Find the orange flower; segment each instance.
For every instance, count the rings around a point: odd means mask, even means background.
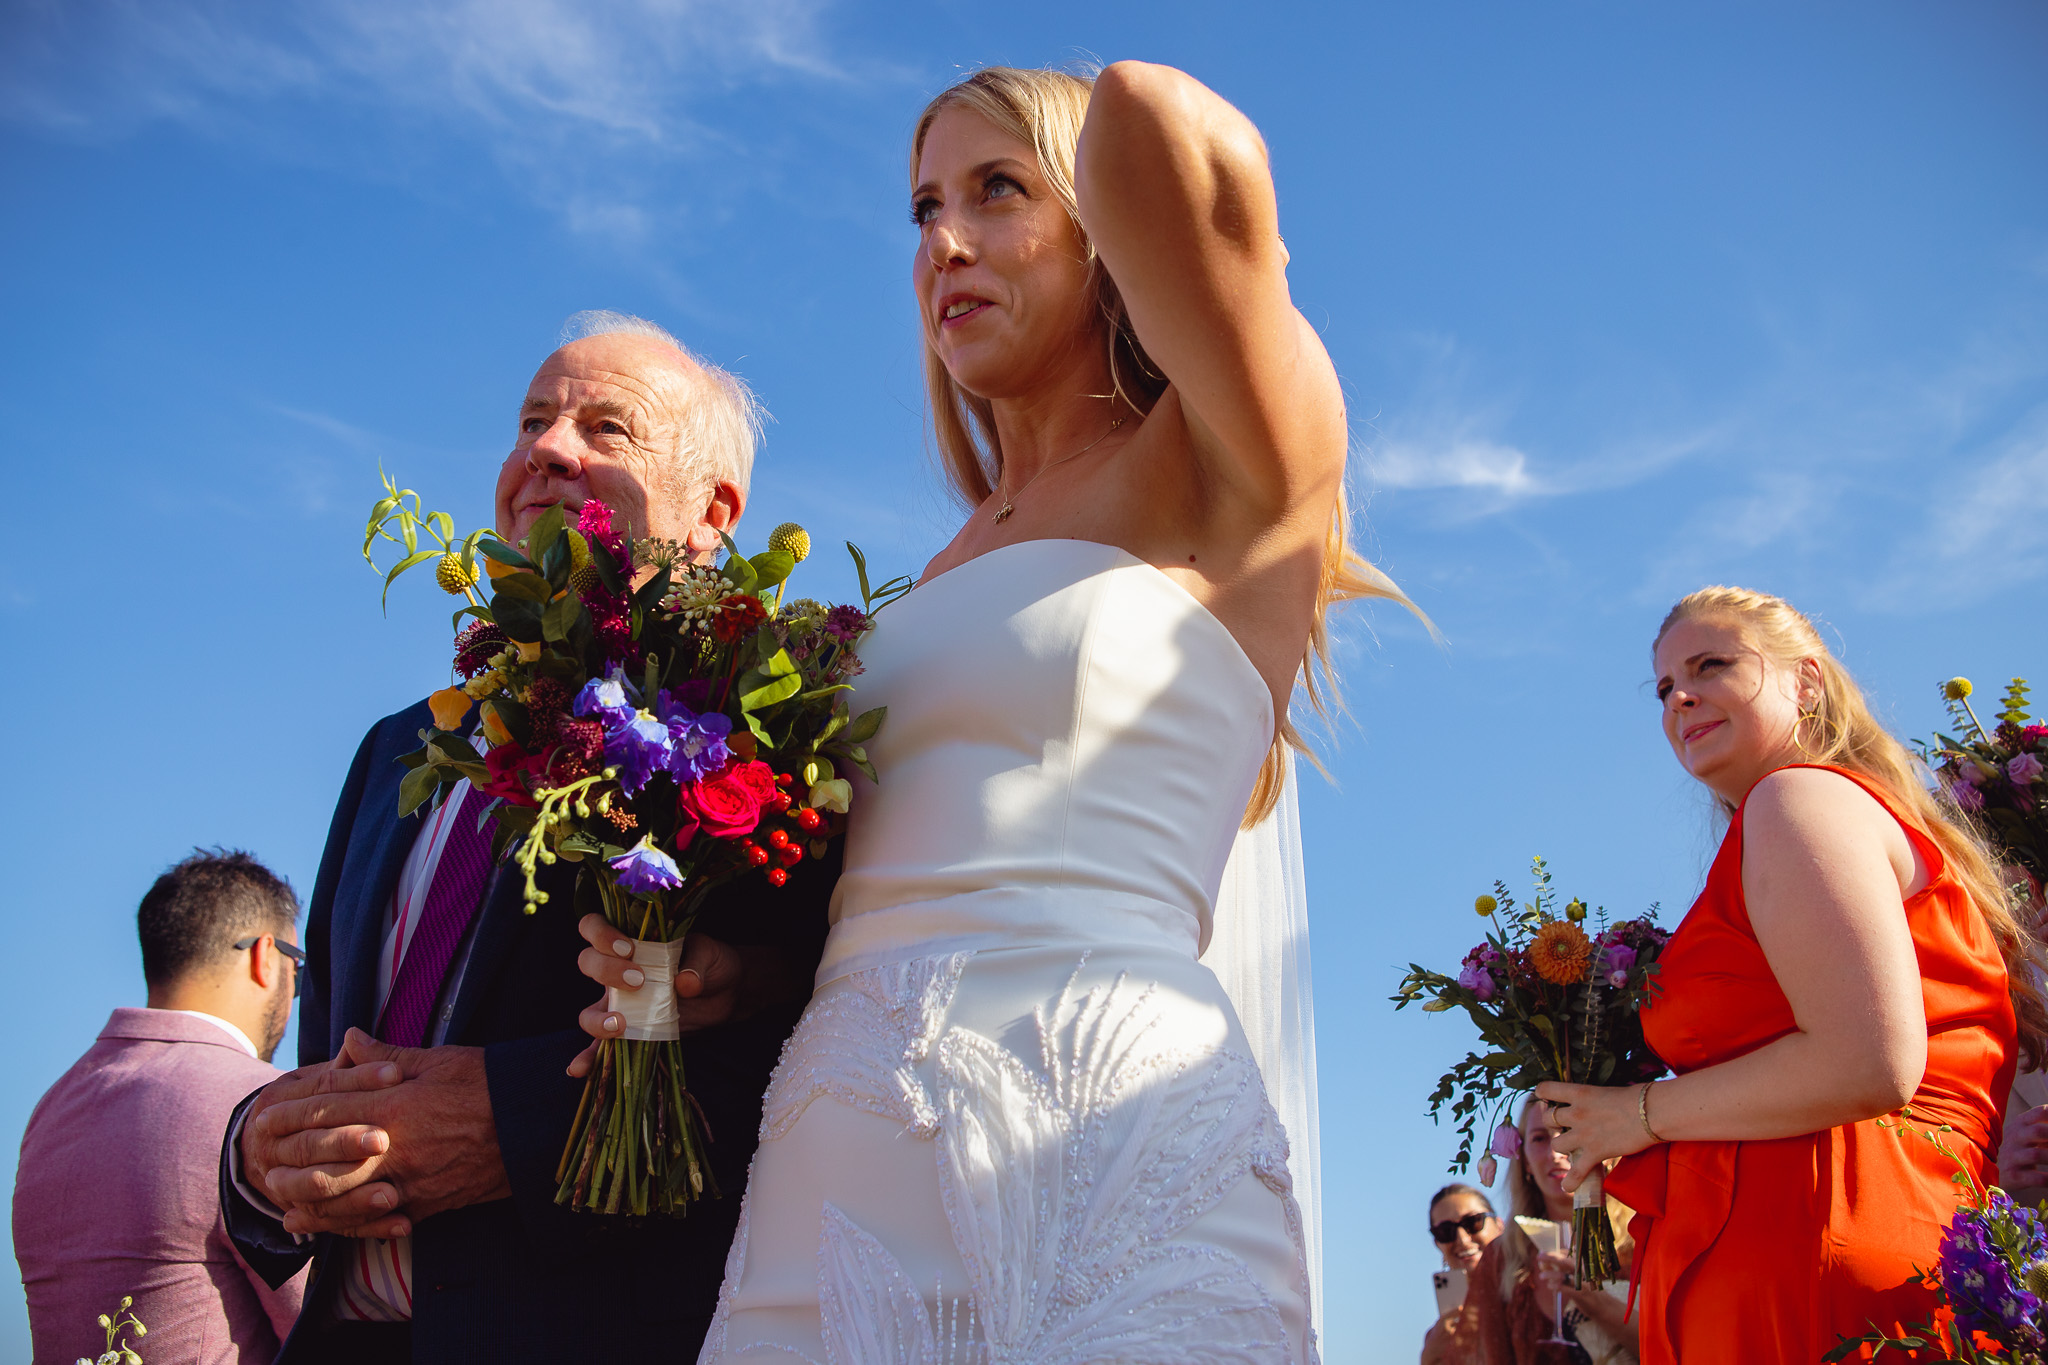
[[[1555,984],[1568,985],[1586,979],[1592,955],[1592,944],[1583,930],[1576,924],[1565,919],[1544,924],[1529,943],[1527,954],[1531,965],[1540,977]]]

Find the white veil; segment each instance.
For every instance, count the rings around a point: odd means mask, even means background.
[[[1210,939],[1200,959],[1216,973],[1238,1014],[1272,1102],[1287,1133],[1294,1190],[1301,1211],[1314,1325],[1320,1337],[1323,1315],[1317,1071],[1306,894],[1295,771],[1291,755],[1276,811],[1258,825],[1237,835],[1217,897]]]

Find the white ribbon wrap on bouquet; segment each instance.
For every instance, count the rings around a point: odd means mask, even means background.
[[[684,939],[663,942],[633,940],[632,963],[645,974],[645,983],[633,990],[608,989],[606,1008],[623,1016],[622,1038],[645,1041],[666,1041],[680,1038],[679,1014],[673,984],[682,956]]]

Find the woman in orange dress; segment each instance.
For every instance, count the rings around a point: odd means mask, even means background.
[[[1808,620],[1780,599],[1740,589],[1708,588],[1682,599],[1662,626],[1653,651],[1665,733],[1683,766],[1719,798],[1730,824],[1703,891],[1660,957],[1659,997],[1643,1014],[1646,1035],[1675,1078],[1622,1089],[1546,1083],[1536,1093],[1562,1106],[1574,1189],[1595,1162],[1625,1156],[1605,1190],[1633,1208],[1642,1365],[1816,1361],[1842,1337],[1899,1328],[1932,1313],[1932,1294],[1913,1283],[1919,1267],[1932,1267],[1957,1202],[1956,1162],[1980,1185],[1995,1182],[2001,1110],[2021,1049],[2039,1056],[2048,1015],[2025,963],[2035,941],[2014,917],[1981,844],[1948,817],[1916,779],[1910,756],[1880,725]],[[1909,1104],[1915,1128],[1949,1125],[1950,1160],[1923,1137],[1877,1124]]]

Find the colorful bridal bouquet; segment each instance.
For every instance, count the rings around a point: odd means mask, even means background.
[[[2048,1230],[2038,1212],[2016,1204],[1999,1188],[1980,1189],[1957,1161],[1955,1179],[1962,1202],[1942,1240],[1937,1268],[1919,1271],[1918,1282],[1936,1293],[1939,1307],[1933,1319],[1911,1325],[1897,1338],[1880,1331],[1852,1339],[1844,1338],[1822,1361],[1839,1362],[1869,1346],[1875,1359],[1891,1348],[1912,1359],[1960,1365],[2044,1365],[2048,1356]],[[1905,1141],[1915,1134],[1955,1159],[1941,1136],[1951,1128],[1919,1129],[1911,1126],[1912,1109],[1903,1110],[1904,1123],[1877,1122]]]
[[[1451,1171],[1466,1169],[1481,1122],[1493,1121],[1488,1154],[1480,1161],[1480,1181],[1492,1184],[1495,1158],[1519,1156],[1519,1131],[1511,1121],[1513,1098],[1547,1081],[1622,1087],[1655,1078],[1667,1069],[1645,1043],[1639,1013],[1651,996],[1658,958],[1670,935],[1655,923],[1656,906],[1640,918],[1608,923],[1605,914],[1574,898],[1559,911],[1548,868],[1541,857],[1533,860],[1535,895],[1517,904],[1503,882],[1473,905],[1494,927],[1451,976],[1413,964],[1393,1000],[1398,1010],[1420,999],[1427,1013],[1462,1008],[1476,1025],[1487,1051],[1470,1053],[1442,1076],[1429,1102],[1432,1119],[1449,1103],[1461,1137]],[[1574,1195],[1573,1241],[1580,1280],[1595,1283],[1614,1277],[1617,1260],[1611,1227],[1605,1216],[1601,1174],[1595,1171]]]
[[[458,540],[448,514],[422,512],[417,494],[386,481],[365,533],[366,561],[380,536],[407,550],[385,581],[432,559],[439,586],[469,602],[455,613],[454,670],[460,681],[429,697],[433,720],[400,785],[400,817],[466,780],[491,802],[478,819],[494,822],[493,855],[523,875],[527,914],[550,901],[538,869],[563,861],[575,864],[574,911],[599,913],[630,937],[648,984],[609,1003],[628,1020],[621,1039],[603,1039],[558,1171],[558,1203],[608,1213],[679,1215],[708,1190],[715,1195],[698,1112],[687,1091],[671,989],[684,938],[713,888],[750,874],[780,888],[804,857],[822,857],[848,811],[853,791],[843,769],[874,775],[863,747],[885,720],[882,707],[855,715],[847,701],[874,613],[911,587],[902,577],[871,590],[861,553],[850,544],[864,597],[861,607],[782,599],[784,582],[809,552],[809,535],[792,523],[776,528],[764,553],[743,557],[728,538],[722,564],[697,565],[678,541],[628,538],[603,502],[585,502],[571,527],[560,507],[549,508],[517,547],[484,530]]]
[[[1957,738],[1942,733],[1918,747],[1951,802],[1984,834],[2005,861],[2021,869],[2032,879],[2032,894],[2038,900],[2048,882],[2048,725],[2034,723],[2027,710],[2028,683],[2015,677],[2005,693],[1995,728],[1987,733],[1968,701],[1974,689],[1969,679],[1956,676],[1940,686]]]

